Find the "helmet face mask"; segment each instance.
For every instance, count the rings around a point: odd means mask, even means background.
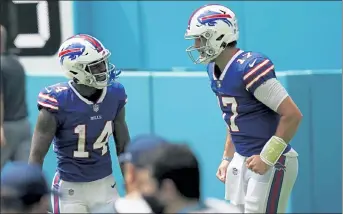
[[[200,35],[194,36],[185,36],[185,39],[190,40],[195,40],[195,44],[190,46],[186,49],[186,51],[191,59],[195,64],[199,64],[203,63],[205,64],[209,63],[217,56],[214,49],[212,47],[210,40],[213,35],[212,31],[209,29]],[[199,56],[197,57],[194,56]]]
[[[109,58],[110,54],[107,54],[109,55],[97,61],[90,63],[85,67],[85,71],[89,73],[92,77],[92,84],[91,82],[92,87],[96,88],[100,88],[105,87],[110,83],[109,80],[111,76],[111,73],[115,71],[115,66],[111,63],[109,62]]]

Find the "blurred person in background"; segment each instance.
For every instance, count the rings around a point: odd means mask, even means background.
[[[47,213],[50,205],[49,200],[50,196],[53,197],[59,193],[55,192],[52,192],[47,184],[45,177],[41,169],[38,165],[30,165],[25,162],[13,162],[2,172],[1,177],[1,213]]]
[[[302,114],[276,76],[273,62],[266,56],[256,52],[244,51],[236,47],[239,36],[239,31],[235,14],[227,7],[217,4],[203,6],[194,11],[189,19],[185,37],[187,39],[194,40],[194,44],[185,50],[195,64],[207,64],[207,70],[212,89],[218,99],[223,115],[228,127],[227,138],[222,161],[217,172],[218,179],[225,183],[225,198],[247,213],[285,213],[288,200],[298,174],[298,154],[289,144],[296,132],[302,118]]]
[[[140,185],[138,186],[141,193],[152,209],[154,213],[239,213],[239,209],[223,200],[219,200],[214,198],[201,199],[201,189],[200,166],[196,156],[187,145],[177,144],[165,144],[147,152],[142,159],[142,163],[145,163],[145,170],[141,171],[139,181]]]
[[[6,48],[7,34],[6,29],[0,25],[0,47],[1,53],[0,72],[0,83],[1,121],[0,125],[1,131],[0,135],[1,147],[1,169],[9,161],[18,160],[27,161],[29,156],[31,140],[31,134],[30,125],[28,119],[28,112],[26,100],[26,75],[23,67],[16,56],[8,53]]]
[[[119,156],[119,162],[122,166],[123,170],[124,182],[126,192],[125,196],[116,200],[114,207],[114,211],[117,213],[151,213],[152,211],[149,205],[142,196],[138,188],[142,185],[142,176],[144,173],[147,162],[142,161],[142,158],[150,151],[160,146],[167,144],[166,140],[158,136],[150,135],[139,135],[134,138],[129,144],[126,148],[124,153]],[[96,213],[108,213],[112,210],[107,210],[103,207],[99,207],[96,211]]]
[[[124,86],[115,80],[118,74],[113,64],[109,63],[110,51],[104,47],[100,41],[90,35],[78,34],[68,39],[61,44],[58,54],[61,67],[70,81],[60,83],[44,88],[38,95],[38,107],[39,113],[33,136],[29,163],[37,164],[42,167],[46,155],[52,142],[54,151],[57,155],[57,168],[52,187],[63,194],[63,198],[54,197],[52,201],[54,213],[91,213],[95,206],[113,207],[113,202],[119,197],[115,179],[112,173],[112,162],[108,144],[109,138],[113,133],[117,155],[122,153],[130,138],[125,116],[125,106],[127,99]]]

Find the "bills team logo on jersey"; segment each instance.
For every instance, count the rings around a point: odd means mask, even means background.
[[[220,88],[221,88],[221,84],[222,86],[221,81],[216,81],[217,87]]]
[[[278,162],[274,165],[275,170],[278,171],[284,171],[285,172],[286,171],[286,167],[282,164]]]
[[[228,14],[227,14],[223,11],[222,11],[223,13],[213,11],[207,10],[209,11],[206,11],[197,18],[198,22],[203,25],[214,26],[218,23],[216,22],[220,20],[222,21],[229,25],[231,28],[233,25],[229,20],[229,18],[232,18],[232,16]]]

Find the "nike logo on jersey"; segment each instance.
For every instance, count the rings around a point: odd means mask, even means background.
[[[112,186],[111,184],[111,188],[115,188],[116,184],[116,181]]]
[[[256,58],[252,63],[249,63],[249,67],[253,67],[257,60]]]

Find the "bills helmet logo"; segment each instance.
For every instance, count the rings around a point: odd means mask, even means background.
[[[83,54],[85,50],[85,46],[79,43],[74,43],[61,50],[58,55],[60,59],[60,62],[62,65],[65,58],[66,57],[67,57],[71,60],[74,60],[79,57]]]
[[[197,19],[200,24],[205,25],[211,26],[215,26],[219,20],[224,22],[230,26],[231,28],[233,25],[229,20],[229,18],[232,18],[232,16],[228,14],[213,11],[207,10],[209,11],[206,11],[200,15],[199,15]]]

